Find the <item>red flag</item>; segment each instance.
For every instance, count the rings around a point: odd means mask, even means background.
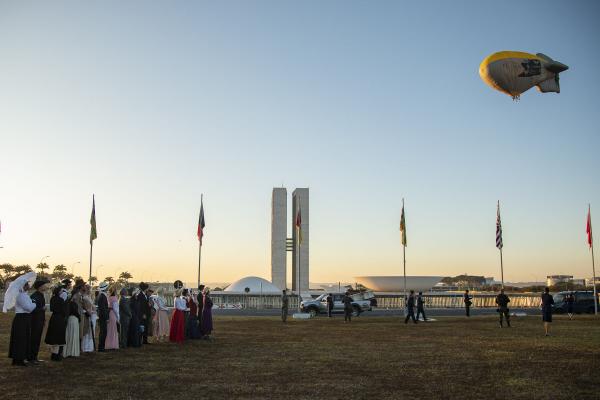
[[[587,240],[589,247],[592,248],[593,244],[592,229],[591,216],[591,212],[588,208],[587,224],[586,228]]]

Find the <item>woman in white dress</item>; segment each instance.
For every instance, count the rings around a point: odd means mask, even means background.
[[[64,349],[64,357],[80,357],[80,312],[79,305],[73,296],[78,293],[81,288],[77,285],[73,290],[71,297],[68,302],[68,316],[66,330],[66,343]]]
[[[167,308],[165,299],[162,296],[164,289],[160,288],[157,290],[157,294],[152,295],[151,298],[155,312],[153,324],[154,331],[154,335],[158,342],[164,341],[168,340],[168,338],[170,331],[170,323],[168,313],[169,309]]]
[[[96,311],[91,296],[90,285],[85,285],[82,292],[82,301],[84,312],[84,320],[83,335],[81,345],[81,352],[95,352],[95,326],[97,318]]]

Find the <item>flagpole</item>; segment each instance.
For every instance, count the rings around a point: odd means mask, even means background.
[[[198,265],[197,286],[198,287],[200,286],[201,280],[201,259],[202,241],[202,237],[199,237],[199,250]],[[200,225],[203,218],[203,194],[201,194],[201,206],[199,224]],[[203,233],[202,231],[202,235],[203,237]]]
[[[502,251],[502,247],[500,250],[500,255],[501,273],[501,286],[503,290],[504,288],[504,283],[503,266],[503,262]]]
[[[201,267],[201,252],[202,246],[200,240],[199,242],[199,249],[198,266],[198,274],[197,281],[198,285],[197,285],[199,288],[201,281],[200,277]]]
[[[588,212],[590,228],[590,241],[592,261],[593,275],[592,280],[593,278],[593,283],[594,305],[594,310],[596,316],[598,313],[598,298],[596,286],[596,277],[595,268],[594,255],[593,238],[591,222],[591,206],[592,205],[588,204]]]
[[[92,268],[93,247],[93,241],[90,241],[90,256],[89,271],[89,275],[88,282],[91,287]]]
[[[402,240],[403,248],[403,263],[404,285],[404,315],[406,315],[407,311],[407,290],[406,269],[406,262],[405,251],[406,247],[405,240]],[[404,197],[402,200],[402,212],[404,215]],[[406,232],[402,232],[403,235],[406,235]],[[406,222],[404,228],[406,231]]]

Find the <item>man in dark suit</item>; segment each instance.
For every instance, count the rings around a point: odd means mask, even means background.
[[[327,303],[328,317],[332,317],[332,312],[334,303],[333,302],[333,298],[331,293],[329,293],[326,298]]]
[[[407,314],[405,320],[405,324],[408,323],[409,319],[413,318],[412,319],[415,324],[417,323],[414,312],[415,303],[414,290],[411,290],[407,300],[407,305],[406,310],[407,308]]]
[[[145,282],[141,282],[139,285],[140,292],[138,293],[137,298],[141,315],[141,322],[144,327],[143,333],[142,334],[143,344],[148,344],[148,333],[150,325],[150,321],[152,317],[150,304],[147,292],[149,287]]]
[[[205,335],[201,332],[202,322],[202,316],[204,301],[204,291],[205,285],[201,284],[198,287],[198,292],[197,299],[198,303],[197,308],[197,315],[198,323],[199,327],[198,328],[200,337],[204,336]]]
[[[109,318],[109,309],[107,296],[106,292],[108,289],[109,285],[107,282],[103,282],[99,285],[98,306],[97,312],[98,316],[99,335],[98,352],[105,352],[105,345],[107,333],[107,325]]]
[[[469,290],[467,289],[464,294],[463,299],[465,306],[466,316],[469,317],[470,317],[470,308],[472,304],[472,298],[469,294]]]
[[[503,327],[503,318],[506,320],[508,327],[511,327],[510,322],[509,311],[508,304],[510,301],[509,297],[504,293],[504,289],[502,289],[496,298],[496,303],[498,306],[499,319],[500,327]]]

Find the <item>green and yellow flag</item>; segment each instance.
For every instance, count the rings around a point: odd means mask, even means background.
[[[406,247],[407,244],[406,231],[405,216],[404,205],[403,203],[402,209],[400,222],[400,226],[401,238],[402,245]]]
[[[96,221],[95,210],[95,199],[93,194],[93,205],[92,209],[90,222],[91,226],[90,235],[90,245],[97,237]]]

